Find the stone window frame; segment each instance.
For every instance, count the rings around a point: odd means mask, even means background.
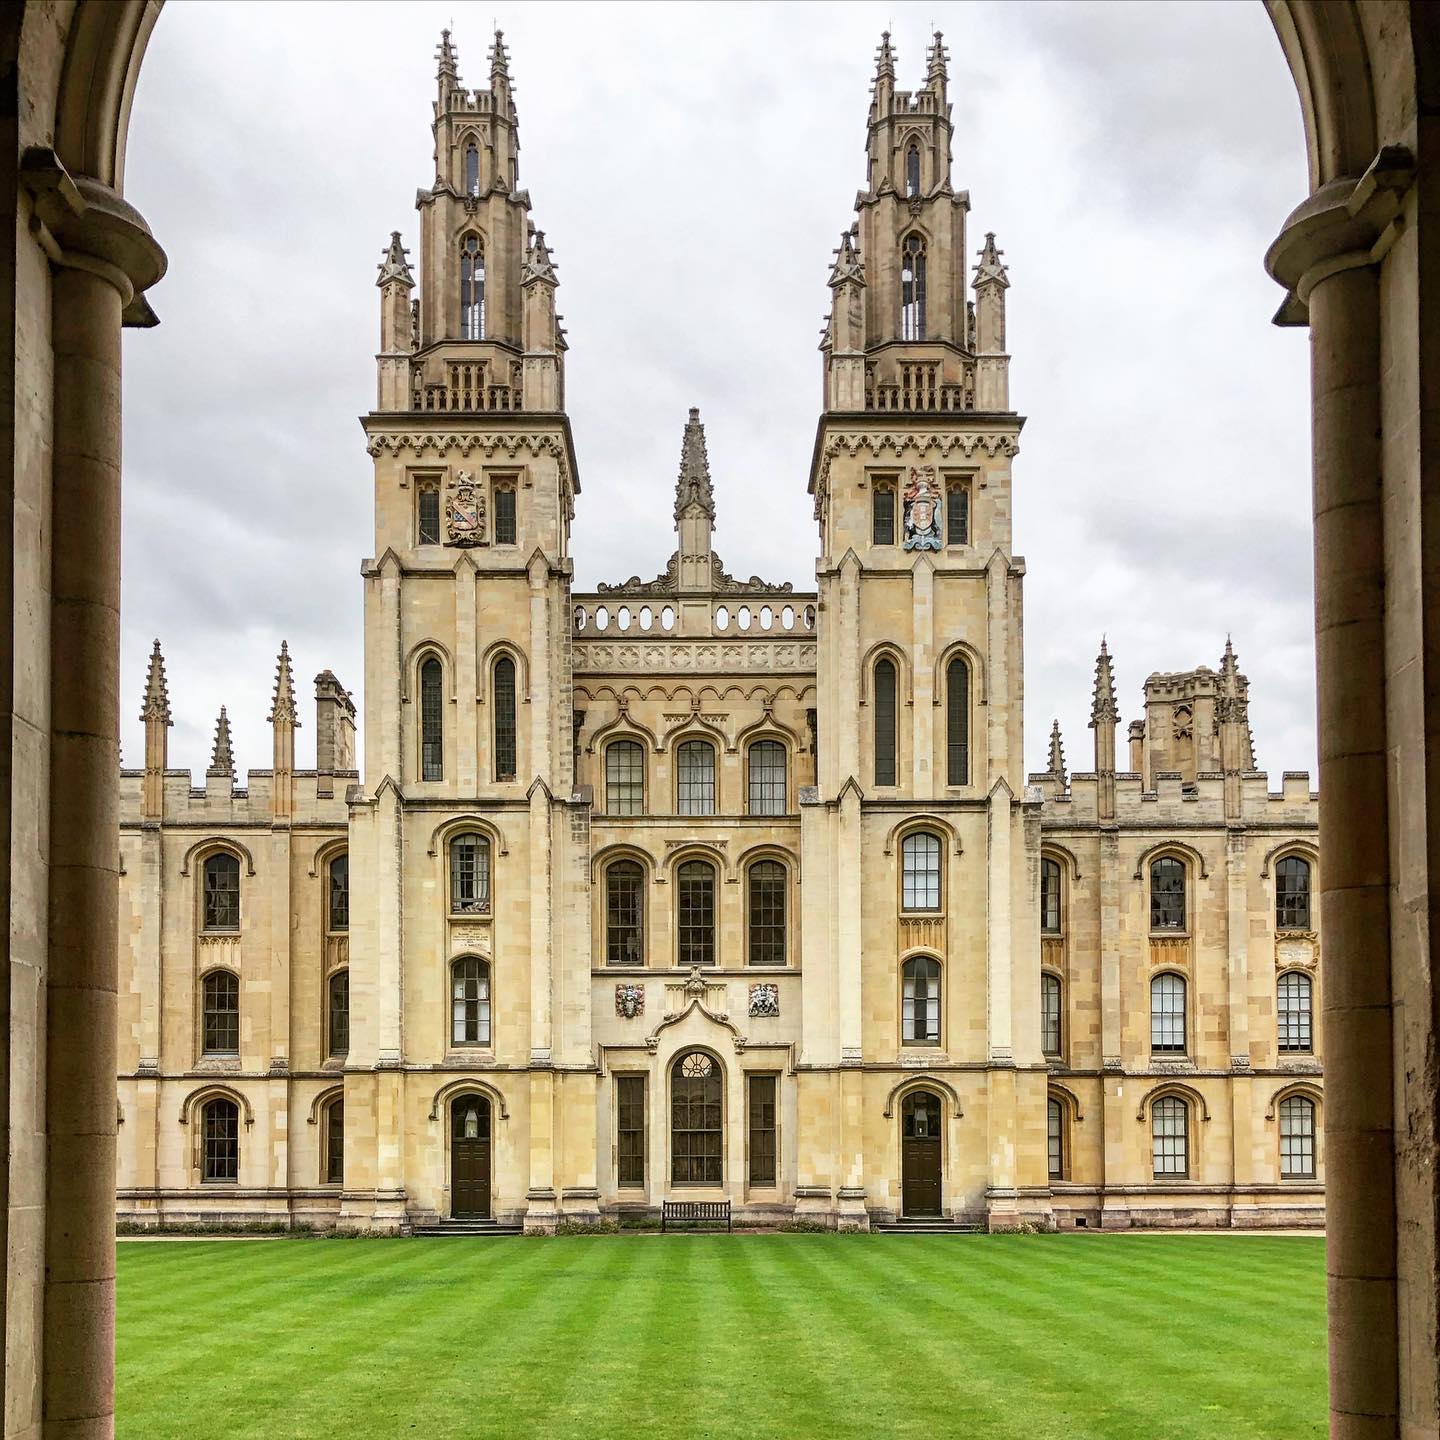
[[[739,861],[744,940],[743,965],[760,973],[785,973],[796,969],[798,919],[795,888],[798,865],[797,857],[779,846],[761,845],[746,851]],[[751,963],[751,872],[755,866],[766,862],[779,864],[784,876],[784,962],[779,965],[756,965]]]
[[[891,799],[901,789],[912,764],[912,728],[906,716],[913,716],[914,682],[909,656],[902,648],[887,640],[873,644],[865,654],[860,673],[861,687],[859,699],[862,714],[861,727],[861,771],[873,784],[873,788]],[[877,751],[876,674],[879,664],[887,659],[895,669],[894,780],[888,783],[878,782],[876,761]]]
[[[245,907],[244,879],[246,867],[245,857],[238,848],[223,840],[217,840],[193,857],[193,872],[196,877],[196,934],[202,936],[241,935],[244,929]],[[236,923],[232,926],[210,926],[206,918],[206,905],[208,873],[212,862],[222,857],[230,859],[236,865]]]
[[[650,858],[638,850],[625,847],[610,851],[600,859],[598,892],[599,932],[603,936],[601,954],[597,958],[599,968],[621,972],[647,969],[652,933],[650,907],[652,878]],[[612,962],[609,957],[610,938],[609,880],[611,871],[620,864],[635,865],[640,871],[640,919],[641,941],[639,959],[633,962]]]
[[[901,1050],[945,1051],[947,1026],[946,1019],[947,978],[945,958],[932,949],[922,948],[904,954],[896,968],[897,982],[897,997],[898,1039]],[[921,961],[926,961],[936,966],[938,972],[934,979],[936,990],[936,1034],[934,1039],[905,1038],[906,974],[910,967]]]
[[[493,1053],[494,1047],[495,1016],[497,1011],[495,965],[489,958],[472,950],[465,950],[451,956],[446,964],[445,1011],[446,1053],[461,1053],[466,1055]],[[480,977],[484,984],[484,1008],[477,1017],[478,1039],[455,1039],[454,991],[457,967],[467,961],[476,961],[480,968]]]
[[[913,821],[905,825],[894,835],[893,844],[896,857],[895,877],[897,913],[901,916],[945,920],[948,910],[951,850],[946,832],[927,817],[918,817]],[[933,838],[938,844],[937,864],[938,900],[934,907],[912,907],[905,904],[905,857],[907,845],[916,837],[923,834]]]
[[[1064,859],[1057,853],[1042,849],[1040,866],[1039,916],[1041,937],[1063,941],[1068,931],[1068,886],[1066,882],[1066,867]],[[1053,867],[1056,877],[1056,924],[1053,929],[1046,927],[1045,878],[1047,867]]]
[[[497,838],[489,828],[469,820],[457,818],[456,823],[447,827],[442,843],[445,913],[450,920],[462,922],[493,919],[496,907],[496,872]],[[455,885],[452,850],[456,842],[468,835],[474,835],[482,841],[483,848],[485,881],[483,886],[484,896],[475,909],[455,909]]]
[[[743,1071],[743,1093],[745,1108],[745,1174],[747,1191],[775,1191],[781,1188],[783,1168],[783,1071],[770,1067],[759,1067]],[[773,1138],[773,1174],[770,1180],[755,1180],[752,1175],[754,1132],[752,1086],[756,1079],[773,1082],[773,1125],[769,1128]]]
[[[413,515],[414,531],[414,547],[426,549],[442,547],[444,543],[444,514],[443,503],[444,471],[426,469],[422,471],[412,471],[408,476],[414,495]],[[435,495],[436,508],[434,540],[425,539],[421,511],[421,495]]]
[[[944,496],[944,518],[945,548],[952,550],[972,547],[975,543],[974,536],[974,500],[979,481],[980,472],[974,469],[962,470],[942,469],[939,476]],[[964,539],[952,539],[952,528],[956,512],[952,498],[958,492],[964,494]]]
[[[1268,857],[1268,866],[1272,879],[1272,918],[1276,936],[1313,934],[1316,929],[1316,908],[1318,899],[1316,858],[1299,845],[1290,845]],[[1307,922],[1302,925],[1280,925],[1280,867],[1287,861],[1292,860],[1304,865],[1307,872],[1306,906],[1308,914]]]
[[[241,1051],[242,989],[241,976],[233,966],[223,963],[218,963],[206,967],[197,977],[196,990],[196,1053],[202,1060],[211,1061],[218,1060],[238,1063]],[[217,976],[225,976],[234,981],[235,1019],[235,1047],[231,1049],[209,1049],[206,1043],[206,1017],[208,1013],[206,990],[209,982]]]
[[[454,769],[450,750],[454,726],[446,723],[446,707],[447,695],[453,704],[453,683],[447,683],[453,675],[449,654],[437,641],[427,640],[416,646],[410,657],[410,669],[415,699],[414,722],[414,778],[422,785],[442,785]],[[439,666],[439,774],[431,778],[426,775],[425,669],[432,660]]]
[[[1203,1094],[1187,1085],[1169,1082],[1157,1084],[1143,1096],[1137,1114],[1137,1120],[1146,1125],[1150,1140],[1151,1174],[1153,1182],[1196,1182],[1202,1171],[1201,1124],[1211,1118]],[[1159,1101],[1175,1099],[1184,1107],[1186,1126],[1186,1168],[1183,1174],[1168,1172],[1157,1174],[1154,1169],[1154,1110]]]
[[[1145,916],[1147,923],[1146,933],[1153,938],[1182,939],[1192,937],[1195,899],[1195,868],[1192,855],[1176,847],[1164,846],[1147,853],[1143,863]],[[1175,861],[1181,868],[1183,880],[1182,901],[1182,924],[1178,927],[1156,927],[1153,923],[1154,870],[1163,861]]]
[[[744,770],[745,814],[762,818],[781,818],[794,813],[792,805],[795,795],[793,770],[794,766],[792,747],[787,738],[776,730],[766,729],[746,737],[744,748]],[[753,753],[756,746],[767,745],[779,745],[781,751],[784,790],[782,808],[776,812],[753,809],[752,786],[752,769]]]
[[[722,915],[722,886],[724,871],[722,858],[711,849],[699,846],[680,849],[671,858],[669,865],[673,915],[671,965],[678,970],[687,970],[699,962],[681,960],[681,870],[690,863],[698,862],[709,866],[712,875],[711,912],[711,960],[700,967],[706,971],[724,968],[723,954],[724,927]]]
[[[900,488],[900,470],[888,467],[875,473],[867,472],[867,481],[870,492],[870,503],[868,509],[867,538],[870,546],[891,549],[899,546],[901,541]],[[882,493],[890,496],[889,539],[879,538],[879,497]]]
[[[1158,966],[1149,973],[1146,981],[1148,1054],[1153,1058],[1158,1057],[1169,1060],[1185,1060],[1193,1057],[1193,1037],[1194,1011],[1191,977],[1184,969],[1173,965]],[[1158,981],[1166,977],[1178,980],[1182,988],[1182,1049],[1157,1049],[1154,1044],[1155,988]]]
[[[522,667],[519,654],[509,644],[502,644],[487,655],[488,667],[490,723],[490,767],[492,781],[497,784],[510,784],[518,781],[521,770],[521,728],[520,720]],[[511,714],[509,718],[512,729],[510,740],[514,769],[508,774],[502,774],[499,766],[502,716],[500,705],[500,691],[497,681],[500,666],[508,662],[511,668],[510,702]]]
[[[723,814],[722,795],[721,757],[716,739],[707,732],[690,731],[674,738],[670,748],[673,756],[673,776],[672,780],[674,815],[692,818],[709,818]],[[711,808],[707,810],[681,810],[681,788],[683,776],[682,753],[685,747],[694,744],[700,744],[708,747],[711,757]]]
[[[484,233],[479,226],[471,223],[454,240],[456,263],[456,285],[454,293],[458,303],[458,324],[455,332],[462,341],[484,341],[487,337],[488,280],[487,259],[488,247]],[[471,261],[472,269],[470,283],[472,289],[472,302],[466,306],[466,259]],[[478,304],[473,298],[474,277],[473,264],[477,258],[479,267]],[[471,309],[479,311],[474,323],[466,312]],[[476,240],[476,251],[469,250],[468,241]]]
[[[727,1187],[729,1126],[732,1118],[729,1112],[729,1074],[723,1061],[717,1052],[707,1045],[686,1045],[674,1054],[665,1066],[665,1114],[667,1118],[667,1157],[665,1183],[667,1189],[686,1190],[723,1190]],[[675,1180],[676,1167],[674,1085],[677,1073],[687,1059],[698,1054],[708,1058],[718,1074],[720,1104],[719,1149],[720,1172],[718,1181]]]
[[[1323,1111],[1324,1097],[1321,1085],[1309,1080],[1297,1080],[1281,1086],[1271,1097],[1265,1113],[1265,1120],[1275,1125],[1274,1153],[1277,1179],[1282,1185],[1305,1186],[1323,1185],[1324,1139]],[[1302,1098],[1311,1105],[1313,1174],[1305,1175],[1286,1175],[1283,1170],[1282,1154],[1281,1111],[1285,1103]]]
[[[349,963],[336,966],[327,973],[323,980],[324,1008],[323,1053],[325,1059],[340,1060],[348,1055],[350,1039],[350,1017],[351,1013]],[[345,1045],[343,1049],[335,1046],[335,1017],[334,990],[336,982],[343,976],[346,989],[345,1018]]]
[[[509,550],[518,547],[520,543],[519,506],[519,494],[522,487],[522,471],[514,468],[506,468],[493,471],[488,469],[484,472],[489,494],[492,542],[495,546]],[[505,491],[514,496],[514,538],[501,541],[499,533],[499,507],[498,496]]]
[[[651,1134],[650,1097],[651,1079],[649,1071],[643,1068],[614,1068],[612,1072],[614,1159],[614,1184],[617,1192],[638,1192],[643,1195],[648,1194],[651,1175]],[[641,1175],[638,1182],[622,1180],[620,1163],[621,1109],[621,1081],[639,1081],[641,1088],[640,1119],[639,1133],[641,1137]]]
[[[1052,1182],[1064,1182],[1070,1179],[1072,1147],[1070,1141],[1068,1108],[1059,1093],[1047,1090],[1046,1116],[1047,1126],[1047,1179]],[[1058,1167],[1051,1165],[1051,1143],[1053,1138],[1058,1154]],[[1057,1133],[1052,1138],[1051,1129],[1052,1115],[1058,1122],[1055,1127]]]
[[[328,1189],[341,1190],[344,1182],[343,1147],[345,1100],[343,1086],[337,1086],[318,1097],[316,1105],[318,1132],[318,1184]],[[334,1113],[337,1105],[341,1112],[341,1173],[338,1179],[332,1178],[330,1172],[331,1146],[333,1135]]]
[[[626,730],[616,732],[606,737],[601,746],[600,759],[600,790],[603,796],[603,814],[608,818],[631,818],[647,815],[650,791],[650,762],[649,749],[643,736],[636,732]],[[631,744],[638,747],[640,754],[640,805],[638,810],[611,810],[611,801],[609,765],[609,753],[612,748],[624,744]]]
[[[1316,1021],[1316,1000],[1317,977],[1302,967],[1290,965],[1277,973],[1275,981],[1276,1017],[1276,1054],[1282,1058],[1292,1056],[1311,1056],[1315,1055]],[[1280,993],[1282,984],[1290,978],[1303,979],[1308,987],[1308,1016],[1309,1044],[1301,1048],[1284,1046],[1281,1042],[1280,1020],[1281,1016]]]
[[[1041,965],[1040,1017],[1040,1029],[1042,1056],[1048,1062],[1065,1062],[1069,1036],[1067,1008],[1067,988],[1063,974],[1052,966]],[[1045,1048],[1045,986],[1047,980],[1055,982],[1058,996],[1058,1042],[1054,1050]]]

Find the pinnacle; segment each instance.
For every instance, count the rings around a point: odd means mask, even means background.
[[[217,721],[211,763],[206,776],[217,777],[227,777],[233,782],[235,778],[235,769],[232,748],[231,732],[226,709],[222,704]]]
[[[938,29],[934,32],[932,44],[927,53],[927,81],[932,84],[938,80],[943,83],[947,77],[947,67],[948,53],[944,45],[942,32]]]
[[[1116,722],[1118,715],[1112,664],[1106,641],[1102,636],[1102,642],[1096,664],[1096,672],[1092,704],[1091,729],[1103,721]]]
[[[973,283],[977,290],[982,284],[994,283],[1009,288],[1008,269],[1002,262],[1000,257],[1006,252],[996,247],[994,232],[987,232],[984,247],[978,252],[979,258]]]
[[[549,251],[543,230],[532,229],[522,265],[522,283],[532,280],[546,280],[552,283],[558,283],[553,259]]]
[[[288,642],[282,641],[277,666],[275,687],[272,699],[272,712],[268,718],[272,724],[287,723],[298,726],[296,705]]]
[[[1057,717],[1052,723],[1049,751],[1048,770],[1051,775],[1057,778],[1062,787],[1066,782],[1066,768],[1063,743]]]
[[[158,719],[168,726],[173,724],[168,697],[168,687],[159,638],[154,641],[149,663],[146,687],[140,717],[144,721]]]
[[[713,522],[715,518],[715,507],[704,430],[697,407],[691,407],[683,435],[680,469],[677,481],[674,517],[677,530],[683,510],[697,503]]]
[[[495,31],[490,56],[491,73],[492,77],[499,76],[509,79],[508,62],[508,52],[503,39],[503,31],[497,27]]]
[[[881,42],[876,53],[877,62],[876,71],[876,81],[887,79],[893,82],[895,78],[895,55],[891,45],[891,38],[889,30],[882,31]]]
[[[409,249],[402,244],[401,232],[393,231],[379,270],[377,286],[381,287],[395,280],[408,287],[413,287],[415,283],[408,261]]]
[[[855,281],[863,285],[865,281],[864,272],[864,264],[855,245],[852,231],[848,229],[842,232],[841,244],[835,252],[836,258],[828,284],[833,287],[848,281]]]
[[[457,85],[459,81],[456,51],[451,41],[451,31],[447,28],[442,30],[440,43],[436,52],[436,58],[438,62],[438,73],[437,78],[441,80],[448,79]]]

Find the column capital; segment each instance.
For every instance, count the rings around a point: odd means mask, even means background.
[[[1341,177],[1320,187],[1292,212],[1264,257],[1268,274],[1288,292],[1273,320],[1281,326],[1307,326],[1309,295],[1322,280],[1342,271],[1379,264],[1403,221],[1400,211],[1415,176],[1415,159],[1405,146],[1385,146],[1359,178]]]
[[[99,275],[114,285],[122,297],[123,324],[144,328],[159,323],[142,294],[164,275],[168,260],[141,215],[113,189],[91,178],[71,175],[52,149],[31,146],[21,157],[20,180],[33,199],[32,227],[52,264],[60,268],[83,269]]]

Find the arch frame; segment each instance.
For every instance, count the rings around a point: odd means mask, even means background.
[[[1149,883],[1149,870],[1154,861],[1168,857],[1178,859],[1186,866],[1187,878],[1192,870],[1197,871],[1199,880],[1209,878],[1209,869],[1204,856],[1198,849],[1184,842],[1171,838],[1152,844],[1140,853],[1132,879]],[[1187,919],[1190,898],[1187,893]]]
[[[944,706],[947,702],[945,681],[950,662],[957,657],[964,659],[968,668],[971,687],[971,704],[979,708],[988,704],[988,677],[984,659],[978,649],[967,641],[957,639],[952,641],[940,652],[933,667],[932,686],[932,705],[937,708]]]
[[[918,1074],[903,1077],[894,1084],[887,1095],[882,1114],[885,1119],[895,1119],[898,1114],[898,1107],[910,1093],[920,1090],[927,1090],[938,1093],[943,1103],[948,1100],[950,1108],[949,1120],[960,1120],[964,1118],[964,1112],[959,1093],[953,1085],[942,1076],[934,1074]]]
[[[234,1103],[247,1129],[253,1126],[255,1117],[253,1107],[244,1092],[230,1085],[216,1081],[209,1081],[188,1092],[182,1099],[178,1117],[180,1125],[189,1125],[205,1104],[214,1099],[224,1099]]]
[[[527,654],[516,642],[507,638],[501,638],[491,642],[481,653],[477,667],[477,703],[487,703],[487,696],[493,689],[493,668],[500,658],[509,657],[516,667],[516,694],[518,703],[531,704],[531,680],[530,665]]]
[[[344,1084],[340,1082],[328,1086],[319,1091],[312,1099],[307,1120],[307,1124],[319,1126],[321,1112],[336,1101],[344,1099]]]
[[[1211,1114],[1203,1093],[1198,1088],[1175,1079],[1167,1079],[1155,1085],[1142,1095],[1136,1118],[1141,1124],[1147,1121],[1156,1101],[1172,1096],[1183,1100],[1202,1122],[1210,1122]]]
[[[244,875],[254,877],[256,872],[253,854],[243,843],[230,837],[211,836],[196,842],[189,847],[182,858],[180,876],[187,877],[215,853],[229,853],[244,866]]]
[[[454,1100],[468,1093],[475,1093],[491,1103],[492,1117],[497,1113],[502,1121],[507,1121],[510,1117],[503,1092],[488,1080],[468,1075],[450,1080],[440,1086],[433,1094],[427,1118],[431,1122],[439,1122],[442,1112],[447,1112]]]
[[[1320,864],[1320,853],[1318,844],[1307,839],[1296,837],[1279,843],[1267,850],[1263,858],[1260,872],[1261,878],[1270,878],[1275,865],[1280,861],[1293,855],[1306,861],[1311,866],[1312,876],[1312,894],[1316,889],[1313,878],[1318,872]]]
[[[1270,1096],[1264,1115],[1264,1121],[1273,1122],[1277,1120],[1280,1106],[1285,1100],[1298,1097],[1309,1099],[1315,1107],[1316,1133],[1318,1138],[1323,1113],[1324,1095],[1322,1086],[1311,1078],[1294,1078],[1279,1086]]]

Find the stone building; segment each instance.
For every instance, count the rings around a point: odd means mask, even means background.
[[[835,252],[823,349],[824,397],[809,478],[819,539],[813,592],[729,574],[712,544],[718,506],[698,410],[684,424],[674,502],[676,549],[658,575],[574,592],[570,542],[581,481],[567,416],[556,268],[522,185],[507,53],[497,32],[486,90],[465,89],[448,32],[438,52],[434,184],[420,192],[420,286],[396,232],[381,264],[377,407],[361,420],[376,477],[374,558],[365,560],[364,760],[355,754],[355,706],[333,673],[316,677],[316,768],[296,769],[297,694],[283,645],[273,693],[273,763],[238,787],[224,711],[203,787],[168,764],[169,696],[158,642],[144,687],[145,768],[121,772],[119,1212],[123,1220],[259,1219],[388,1230],[483,1218],[536,1230],[657,1208],[663,1199],[729,1199],[741,1220],[860,1227],[911,1219],[1002,1226],[1318,1223],[1323,1213],[1317,915],[1317,804],[1304,774],[1271,791],[1252,754],[1246,680],[1227,641],[1219,668],[1151,676],[1118,769],[1116,681],[1103,643],[1094,682],[1094,769],[1069,775],[1057,728],[1044,774],[1023,774],[1023,560],[1013,551],[1011,485],[1023,419],[1011,408],[1004,318],[1010,279],[992,233],[972,248],[969,193],[953,189],[946,50],[936,34],[919,90],[899,91],[888,35],[878,51],[857,213]]]

